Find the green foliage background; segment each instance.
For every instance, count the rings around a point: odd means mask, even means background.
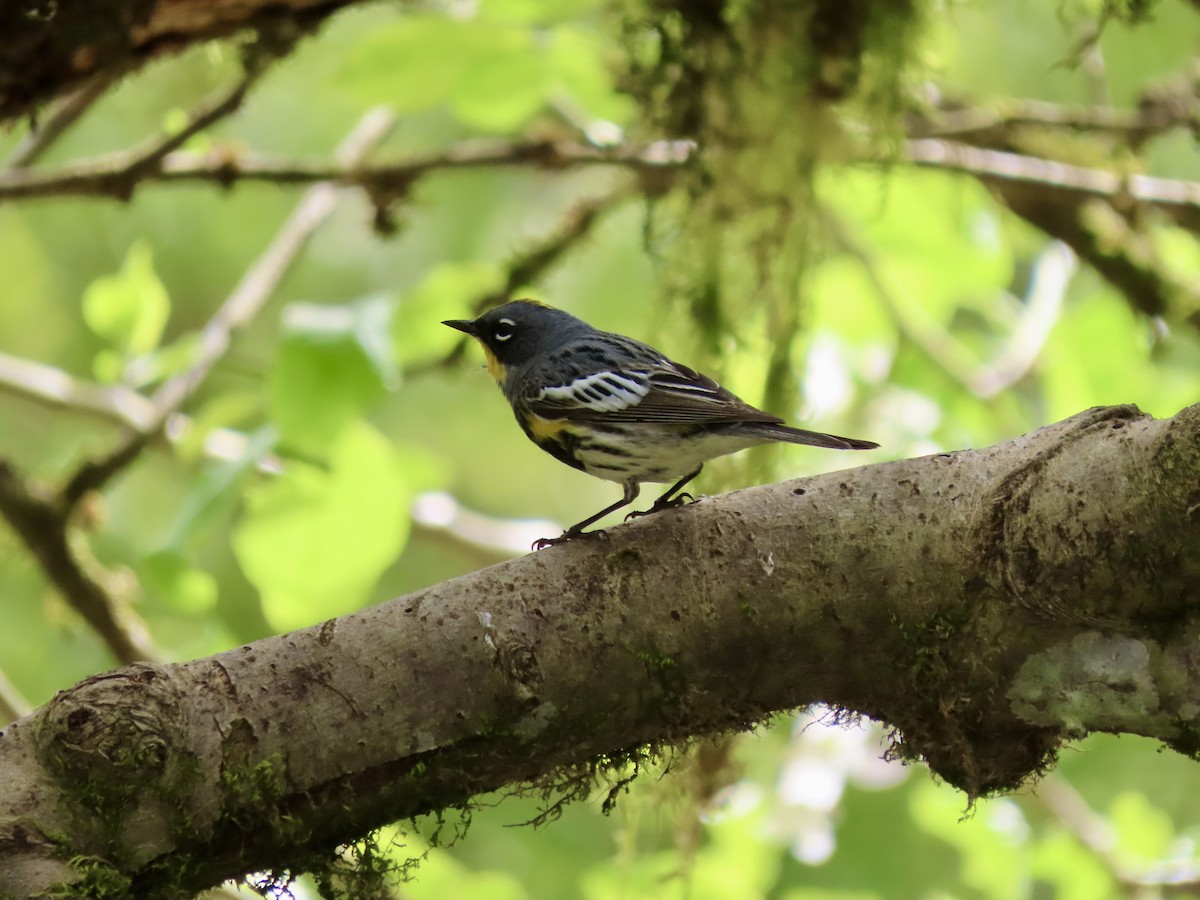
[[[528,445],[470,349],[454,358],[455,334],[437,323],[464,315],[504,283],[510,261],[556,234],[577,204],[616,190],[630,177],[616,166],[552,171],[514,166],[431,172],[396,207],[395,235],[376,235],[366,198],[350,191],[275,297],[221,363],[189,410],[202,428],[235,427],[249,437],[244,459],[206,460],[199,436],[148,452],[103,494],[87,537],[169,659],[191,658],[320,621],[502,559],[509,550],[470,541],[411,510],[468,509],[501,544],[528,541],[525,517],[569,523],[612,501],[616,489],[570,470]],[[1182,322],[1151,323],[1086,267],[1073,274],[1036,361],[1016,383],[990,397],[970,389],[949,368],[977,369],[1008,343],[1048,241],[969,178],[892,163],[853,164],[845,136],[864,128],[886,161],[900,116],[880,112],[929,81],[977,103],[1008,97],[1091,104],[1095,85],[1072,60],[1081,26],[1102,14],[1099,4],[994,0],[925,9],[922,23],[876,51],[908,59],[891,86],[845,109],[838,129],[800,107],[790,149],[806,159],[779,193],[805,210],[825,209],[756,269],[753,224],[721,232],[721,211],[743,201],[686,190],[616,203],[553,268],[519,290],[708,368],[743,397],[818,428],[880,441],[878,460],[994,443],[1095,405],[1130,402],[1165,417],[1197,399],[1197,332]],[[974,806],[918,769],[872,762],[884,750],[877,729],[837,728],[788,717],[759,732],[676,755],[665,778],[644,772],[607,818],[596,801],[573,805],[545,829],[507,827],[537,815],[537,800],[491,798],[473,814],[468,838],[432,851],[402,895],[415,898],[769,897],[778,900],[1147,896],[1117,876],[1197,870],[1200,769],[1133,737],[1091,737],[1066,753],[1050,784]],[[375,158],[429,155],[465,139],[626,134],[631,142],[688,134],[653,130],[650,98],[618,93],[613,72],[640,47],[597,0],[489,0],[408,10],[382,5],[347,12],[269,71],[240,113],[187,148],[321,161],[370,105],[389,104],[400,122]],[[149,185],[124,204],[98,199],[34,200],[0,206],[0,352],[45,363],[81,379],[144,388],[187,365],[199,330],[289,212],[299,192],[279,185]],[[52,590],[16,537],[0,528],[0,668],[33,704],[113,663],[102,643]],[[46,167],[130,145],[159,129],[177,127],[184,110],[237,74],[236,51],[213,44],[129,78],[55,146]],[[45,407],[0,384],[0,456],[52,483],[115,440],[113,426],[73,410]],[[1109,24],[1099,42],[1111,102],[1128,107],[1150,83],[1187,70],[1200,34],[1200,18],[1184,4],[1160,2],[1142,25]],[[712,466],[700,488],[709,491],[863,462],[788,448]],[[1153,144],[1151,172],[1200,179],[1192,136],[1181,132]],[[1162,226],[1155,247],[1178,278],[1195,280],[1200,260],[1189,236]],[[1081,811],[1053,799],[1080,794],[1111,841],[1105,853],[1080,841]],[[428,822],[400,827],[392,853],[418,856],[433,838]],[[912,338],[915,330],[942,336],[951,350],[940,360]],[[777,158],[737,176],[762,188]],[[272,453],[284,458],[282,475],[261,475],[255,465]],[[19,141],[20,129],[0,137],[0,152]]]

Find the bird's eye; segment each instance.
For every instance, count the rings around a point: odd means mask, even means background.
[[[501,318],[494,331],[494,338],[501,342],[509,340],[515,332],[515,324],[511,319],[505,318]]]

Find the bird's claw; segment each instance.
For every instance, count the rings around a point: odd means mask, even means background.
[[[685,492],[665,501],[660,500],[655,502],[652,506],[645,510],[631,512],[626,515],[625,520],[643,517],[664,510],[677,508],[688,503],[696,502],[694,497],[690,494]]]
[[[609,537],[607,531],[601,529],[585,532],[581,531],[576,532],[569,529],[557,538],[539,538],[532,543],[531,550],[536,552],[562,543],[581,538],[593,538],[605,540]]]

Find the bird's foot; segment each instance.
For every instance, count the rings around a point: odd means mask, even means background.
[[[633,511],[626,515],[625,520],[643,517],[664,510],[677,508],[686,504],[695,502],[695,498],[690,494],[685,492],[666,500],[660,499],[647,509],[642,511]]]
[[[608,532],[602,529],[596,529],[592,531],[577,531],[573,529],[569,529],[557,538],[539,538],[532,543],[531,547],[532,551],[538,551],[573,540],[581,538],[608,539]]]

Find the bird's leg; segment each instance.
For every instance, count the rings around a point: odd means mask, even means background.
[[[606,532],[601,529],[588,533],[583,530],[608,514],[633,502],[639,495],[640,487],[637,481],[629,481],[624,483],[624,493],[622,499],[569,528],[557,538],[540,538],[532,544],[532,550],[539,550],[580,537],[606,536]]]
[[[634,511],[627,515],[626,519],[635,518],[651,514],[665,509],[678,507],[686,502],[695,500],[689,493],[678,493],[682,488],[699,475],[702,469],[702,465],[695,470],[681,479],[665,492],[646,511]]]

